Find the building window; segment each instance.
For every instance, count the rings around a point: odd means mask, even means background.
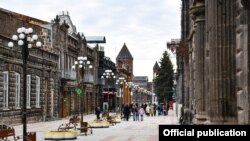
[[[31,84],[31,75],[27,75],[27,82],[26,80],[27,86],[27,90],[26,94],[27,98],[27,107],[30,108],[30,98]]]
[[[54,115],[54,79],[49,80],[51,81],[51,89],[50,87],[51,95],[51,114],[50,114],[52,118]]]
[[[8,89],[9,77],[9,73],[6,71],[2,73],[4,74],[3,77],[3,86],[4,84],[3,91],[3,108],[6,109],[8,108]]]
[[[39,108],[40,106],[40,77],[36,76],[36,107]]]
[[[61,52],[59,50],[59,55],[58,60],[59,58],[58,63],[58,67],[59,71],[61,68]]]
[[[16,73],[15,74],[15,106],[16,108],[20,108],[20,74]]]

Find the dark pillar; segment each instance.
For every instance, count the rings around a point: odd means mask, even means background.
[[[235,88],[236,80],[235,75],[236,71],[235,66],[235,21],[235,8],[234,6],[235,0],[206,0],[206,4],[207,28],[207,44],[209,48],[209,90],[210,92],[208,97],[207,95],[209,109],[208,114],[209,118],[207,124],[232,124],[237,123],[236,93]]]
[[[103,91],[102,86],[101,84],[99,87],[99,106],[101,110],[102,112],[103,110],[103,93],[102,89]]]
[[[240,124],[249,124],[249,95],[249,72],[248,74],[249,67],[249,63],[248,65],[249,59],[249,53],[248,49],[249,43],[249,17],[249,8],[248,10],[249,5],[249,1],[241,0],[237,0],[236,3],[237,8],[236,23],[236,49],[237,51],[235,57],[236,55],[236,77],[237,81],[236,85],[237,89],[236,88],[237,96],[237,102],[238,122]]]
[[[201,124],[205,122],[206,121],[205,102],[205,90],[204,92],[205,87],[205,83],[204,78],[205,74],[204,70],[205,64],[204,66],[205,60],[205,11],[205,0],[196,0],[191,8],[191,12],[192,16],[195,26],[195,31],[193,36],[194,40],[193,39],[194,57],[195,65],[194,63],[195,73],[194,72],[195,77],[195,82],[194,86],[195,90],[194,94],[195,100],[195,106],[196,110],[195,117],[195,124]]]

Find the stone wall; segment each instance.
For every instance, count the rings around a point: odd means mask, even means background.
[[[185,110],[184,117],[186,120],[185,124],[193,124],[189,117],[195,116],[194,124],[249,124],[250,115],[249,110],[250,105],[249,96],[249,50],[249,25],[250,21],[249,14],[249,2],[245,0],[189,0],[187,1],[182,1],[182,41],[188,42],[189,54],[189,61],[184,61],[184,85],[178,81],[179,88],[178,92],[181,92],[181,88],[184,88],[184,95],[179,94],[184,100],[184,106]],[[186,9],[187,5],[191,5],[189,9]],[[177,68],[182,68],[179,64]],[[192,17],[192,20],[191,20],[187,17]],[[180,77],[182,74],[180,71]]]

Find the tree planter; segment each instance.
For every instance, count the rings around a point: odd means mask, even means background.
[[[66,131],[48,131],[44,133],[45,135],[45,140],[73,140],[77,138],[77,132],[72,130],[68,130]]]
[[[94,128],[108,128],[110,124],[108,123],[110,122],[104,121],[92,121],[94,122],[89,122],[89,127]]]

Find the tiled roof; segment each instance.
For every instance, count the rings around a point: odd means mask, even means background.
[[[133,58],[125,43],[124,44],[118,55],[116,59],[118,60],[119,59],[132,59],[133,61]]]
[[[159,69],[160,68],[157,61],[156,62],[153,68],[154,69]]]

